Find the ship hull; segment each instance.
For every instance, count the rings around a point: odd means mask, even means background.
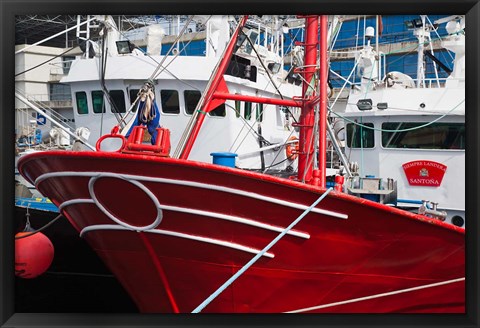
[[[142,312],[168,313],[192,311],[274,239],[324,193],[324,189],[285,179],[204,163],[141,155],[94,152],[46,152],[24,156],[18,163],[19,172],[59,208],[101,258],[125,288]],[[202,312],[225,313],[276,313],[280,312],[363,313],[465,313],[465,252],[464,229],[363,199],[332,191],[288,233],[206,307]]]

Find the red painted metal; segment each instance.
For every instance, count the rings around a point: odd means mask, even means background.
[[[204,109],[210,110],[213,109],[210,105],[210,103],[213,99],[213,94],[217,89],[220,84],[226,85],[222,74],[225,73],[231,58],[236,42],[238,36],[240,31],[246,23],[248,16],[244,16],[239,23],[236,30],[233,35],[225,51],[224,55],[219,64],[217,74],[214,76],[209,90],[207,90],[204,103]],[[181,153],[179,158],[183,159],[187,159],[195,141],[199,133],[205,117],[207,111],[205,110],[198,115],[194,127],[187,140],[184,148]]]
[[[326,187],[326,155],[327,151],[326,142],[327,107],[327,81],[328,77],[327,72],[328,72],[327,51],[327,15],[321,15],[320,18],[320,70],[319,74],[320,92],[319,122],[319,142],[318,165],[320,169],[319,183],[321,187]]]
[[[440,186],[447,168],[447,166],[441,163],[425,160],[418,160],[406,163],[402,165],[409,185],[415,186],[419,186],[438,187]]]
[[[155,144],[153,145],[144,144],[143,141],[144,135],[147,128],[148,127],[140,125],[141,126],[135,126],[130,136],[120,151],[124,153],[134,153],[144,151],[151,152],[158,156],[169,156],[171,148],[170,139],[170,130],[166,128],[157,128],[157,135]],[[116,135],[109,135],[112,137],[116,137]]]
[[[316,96],[315,87],[310,88],[310,83],[314,77],[317,64],[318,30],[318,16],[306,16],[305,31],[305,58],[303,72],[304,81],[302,85],[304,101],[299,122],[300,131],[299,135],[300,139],[300,149],[298,163],[298,180],[308,182],[312,179],[312,175],[313,151],[314,147],[313,140],[313,129],[314,119],[313,106],[310,100]],[[311,92],[311,96],[306,96]]]
[[[309,235],[308,239],[286,235],[271,250],[275,258],[262,258],[205,308],[204,312],[224,313],[239,312],[271,313],[288,311],[415,287],[465,277],[465,230],[439,221],[338,192],[333,191],[316,207],[346,214],[348,220],[311,212],[294,228]],[[32,183],[41,175],[65,171],[98,174],[104,171],[117,177],[99,177],[95,183],[94,192],[99,202],[122,221],[135,226],[145,226],[152,222],[156,214],[155,206],[147,195],[135,185],[124,180],[123,174],[140,177],[139,181],[152,192],[164,208],[162,222],[154,229],[222,240],[262,250],[279,233],[196,212],[203,211],[250,219],[269,225],[286,227],[301,214],[302,210],[249,197],[254,194],[309,207],[326,189],[289,180],[212,164],[150,156],[97,152],[43,152],[24,156],[19,160],[18,169]],[[86,232],[84,237],[125,287],[142,312],[172,312],[171,294],[180,312],[190,312],[252,258],[254,254],[205,242],[144,231],[154,252],[146,252],[140,233],[123,229]],[[326,313],[377,313],[394,312],[465,313],[465,283],[461,281],[453,284],[312,311]],[[51,177],[36,184],[37,188],[58,206],[68,200],[89,198],[88,177]],[[93,225],[114,223],[93,203],[80,203],[64,207],[63,214],[79,231]],[[207,186],[237,189],[237,194],[187,184],[191,182]],[[159,279],[155,259],[160,261],[168,286]],[[146,181],[147,177],[164,180]]]
[[[173,313],[180,313],[177,303],[174,297],[171,289],[170,284],[167,279],[163,268],[150,241],[143,231],[139,233],[141,239],[147,250],[158,273],[158,277],[162,283],[165,288],[166,293],[172,309]]]
[[[216,92],[213,97],[219,99],[236,100],[257,103],[271,104],[276,105],[295,107],[299,107],[303,104],[300,101],[285,99],[269,98],[252,96],[239,94],[233,94],[220,92]]]
[[[152,156],[147,151],[133,154],[98,152],[38,152],[21,157],[18,162],[18,171],[43,194],[49,197],[79,232],[86,228],[103,228],[84,233],[84,237],[112,271],[136,303],[141,312],[191,312],[280,233],[269,228],[284,229],[325,192],[318,170],[313,174],[307,159],[313,155],[313,143],[300,150],[301,173],[298,180],[304,177],[315,185],[217,165],[186,160],[204,118],[201,114],[181,159]],[[317,207],[295,226],[296,235],[287,235],[270,249],[274,258],[262,257],[205,308],[203,312],[226,313],[264,313],[287,312],[444,282],[450,283],[420,290],[305,311],[327,313],[465,313],[465,280],[455,281],[465,277],[465,230],[438,220],[404,211],[333,190]],[[316,69],[318,17],[307,16],[304,79],[311,81]],[[320,98],[315,92],[309,96],[304,84],[300,130],[301,144],[311,141],[313,119],[312,107]],[[207,93],[206,109],[211,108],[215,87]],[[159,214],[160,209],[162,219],[158,226],[145,230]],[[346,219],[328,215],[318,209],[347,215]],[[213,84],[225,86],[220,73]]]

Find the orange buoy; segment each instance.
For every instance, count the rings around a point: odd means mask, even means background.
[[[40,232],[33,234],[30,232],[20,232],[15,235],[16,238],[31,234],[31,235],[19,239],[15,239],[15,275],[19,277],[29,279],[34,278],[44,273],[50,266],[53,260],[54,252],[54,248],[49,238]]]
[[[290,143],[285,146],[286,156],[289,159],[293,161],[294,160],[298,157],[299,147],[299,143],[297,142],[293,143]],[[293,136],[288,139],[288,141],[298,140],[299,139],[295,136]]]

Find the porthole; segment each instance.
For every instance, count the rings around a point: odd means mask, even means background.
[[[459,227],[463,227],[465,222],[463,218],[460,216],[454,216],[452,219],[452,224]]]

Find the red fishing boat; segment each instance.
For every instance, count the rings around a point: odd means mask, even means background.
[[[169,158],[169,130],[158,128],[155,145],[142,144],[144,127],[136,127],[127,139],[116,130],[98,140],[96,152],[43,152],[24,156],[18,163],[19,172],[55,204],[109,267],[137,304],[141,312],[181,313],[186,312],[239,313],[312,313],[465,313],[465,229],[438,220],[326,188],[325,165],[325,141],[321,137],[317,169],[312,166],[314,122],[313,107],[320,106],[319,136],[325,136],[327,81],[326,16],[306,16],[306,28],[304,68],[299,71],[305,81],[302,96],[288,100],[229,94],[223,77],[240,31],[247,18],[242,19],[205,93],[195,120],[187,132],[179,158]],[[188,156],[197,139],[205,114],[227,99],[300,107],[302,111],[299,124],[298,175],[285,178],[213,164],[190,161]],[[116,137],[122,144],[116,152],[101,151],[101,142]],[[317,58],[320,62],[317,82]]]

